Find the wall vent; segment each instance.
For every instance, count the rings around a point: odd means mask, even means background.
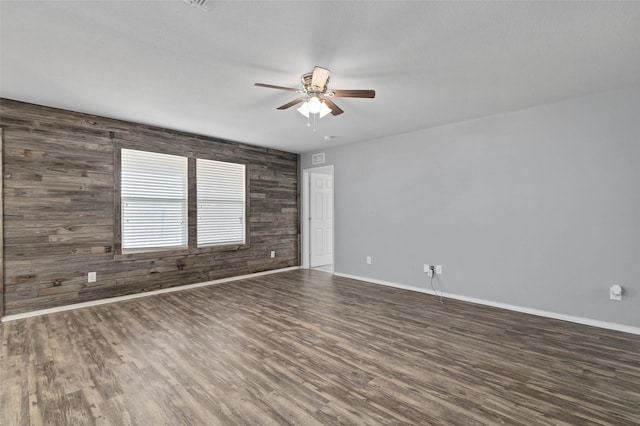
[[[325,153],[318,153],[312,155],[312,164],[315,165],[321,164],[325,163]]]

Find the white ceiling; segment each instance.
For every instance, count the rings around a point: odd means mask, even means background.
[[[0,1],[1,27],[0,96],[9,98],[302,153],[326,147],[412,131],[607,90],[640,85],[640,2],[586,1],[446,1],[208,1],[205,11],[179,0],[135,1]],[[334,99],[346,113],[318,120],[315,134],[295,108],[280,112],[275,108],[297,97],[297,93],[254,87],[255,82],[300,88],[299,77],[317,65],[331,69],[330,89],[376,89],[376,99]],[[326,142],[324,136],[338,136]]]

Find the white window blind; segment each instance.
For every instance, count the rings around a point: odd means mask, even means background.
[[[238,243],[243,245],[245,241],[245,165],[225,162],[196,159],[197,191],[197,245],[201,246]]]
[[[121,149],[121,195],[122,251],[144,251],[144,249],[173,248],[187,247],[187,175],[188,163],[185,157],[125,149]]]

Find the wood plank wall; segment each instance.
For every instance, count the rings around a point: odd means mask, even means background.
[[[4,205],[4,316],[53,307],[299,265],[298,155],[286,152],[41,106],[0,98],[0,123],[4,141],[3,175]],[[203,249],[135,255],[121,255],[117,251],[118,232],[115,211],[118,194],[114,163],[120,147],[247,164],[249,177],[249,247],[231,250]],[[97,271],[97,282],[88,284],[86,274],[91,271]],[[194,216],[190,215],[190,235],[193,231]],[[270,250],[276,250],[276,258],[270,258]]]
[[[3,241],[3,227],[4,229],[3,220],[3,183],[2,185],[3,179],[2,163],[3,153],[3,130],[0,126],[0,241]],[[4,244],[0,244],[0,317],[4,316],[4,268],[3,261],[4,257],[3,252],[3,248]]]

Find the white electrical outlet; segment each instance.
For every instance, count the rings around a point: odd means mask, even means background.
[[[433,265],[425,264],[424,263],[423,270],[427,275],[429,277],[433,277],[433,273],[434,273],[433,269]]]
[[[366,259],[366,263],[368,264],[372,264],[372,258],[371,256],[367,256]]]
[[[88,275],[88,281],[89,283],[93,283],[96,282],[97,278],[97,273],[95,272],[89,272]]]
[[[610,288],[610,299],[613,300],[621,301],[622,299],[622,288],[621,286],[616,284],[617,285],[612,285]]]
[[[273,258],[277,257],[276,256],[276,252],[275,251],[271,251],[270,253],[270,257]]]
[[[435,272],[437,275],[441,275],[442,273],[442,265],[436,265],[435,268]]]

